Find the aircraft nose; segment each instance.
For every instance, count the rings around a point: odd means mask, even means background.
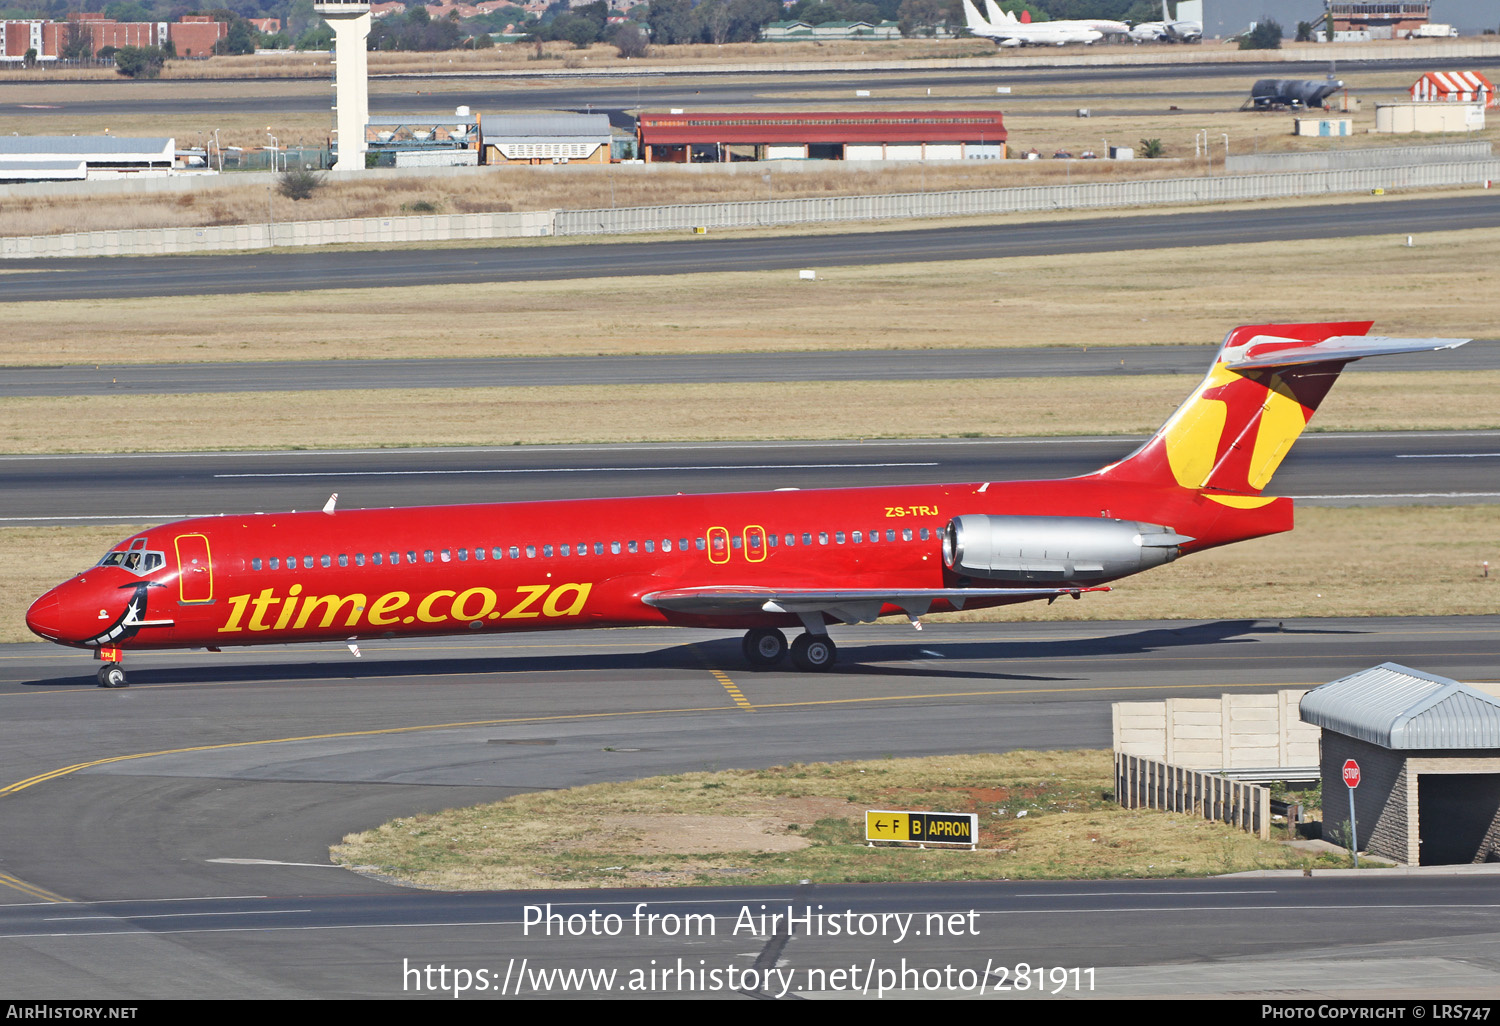
[[[62,631],[62,620],[59,597],[53,592],[49,592],[31,605],[26,614],[26,624],[33,633],[50,641],[60,638]]]

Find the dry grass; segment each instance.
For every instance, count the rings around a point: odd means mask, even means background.
[[[941,617],[969,621],[1205,619],[1435,615],[1490,615],[1500,604],[1500,570],[1482,577],[1481,562],[1500,568],[1500,521],[1493,506],[1431,507],[1299,508],[1295,531],[1198,554],[1117,585],[1113,592],[1049,605],[1038,603]],[[0,643],[37,640],[24,627],[24,612],[30,602],[63,579],[90,566],[115,543],[144,526],[121,524],[112,526],[0,528],[0,564],[6,568],[7,587],[0,591]]]
[[[659,166],[630,165],[547,167],[498,166],[477,174],[431,178],[371,176],[352,180],[330,177],[309,199],[293,202],[274,194],[268,186],[228,184],[168,194],[7,197],[3,230],[7,237],[135,228],[186,227],[404,215],[420,202],[424,213],[463,213],[622,207],[870,194],[933,192],[1087,181],[1120,181],[1193,172],[1177,162],[1074,162],[1071,173],[1059,161],[1010,161],[922,166],[902,163],[879,169],[773,172],[768,184],[764,167],[742,164],[700,173]]]
[[[167,402],[145,403],[133,396],[0,399],[0,451],[17,453],[493,445],[754,439],[1145,434],[1158,427],[1191,387],[1183,376],[1156,376],[904,381],[592,386],[243,393],[174,396]],[[1500,428],[1500,408],[1492,402],[1500,372],[1421,372],[1350,376],[1318,413],[1322,430],[1439,430]]]
[[[710,884],[730,878],[742,885],[887,881],[1198,876],[1262,868],[1340,865],[1189,816],[1117,808],[1110,799],[1113,785],[1108,751],[1039,753],[1023,751],[999,755],[968,755],[824,764],[795,764],[763,770],[687,773],[518,796],[495,804],[393,820],[373,830],[347,836],[330,852],[335,862],[421,887],[457,890]],[[979,823],[978,852],[864,846],[864,811],[879,808],[975,813]]]
[[[1500,229],[1422,235],[1411,249],[1395,238],[1364,238],[820,269],[818,282],[802,282],[790,270],[246,295],[0,304],[0,366],[166,362],[944,348],[974,346],[1205,344],[1218,340],[1234,324],[1318,317],[1375,320],[1377,333],[1489,337],[1500,320]],[[1315,310],[1278,288],[1246,295],[1246,281],[1279,282],[1287,266],[1320,268]],[[442,310],[442,317],[368,316],[371,311]],[[1494,409],[1493,400],[1482,397],[1477,410]]]

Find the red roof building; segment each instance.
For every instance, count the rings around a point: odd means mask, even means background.
[[[641,153],[647,162],[683,162],[785,159],[916,160],[1004,159],[1007,135],[1000,111],[919,111],[769,112],[721,113],[695,111],[682,113],[643,113],[638,120],[637,133]]]

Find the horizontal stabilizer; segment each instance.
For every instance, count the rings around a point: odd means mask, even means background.
[[[1308,342],[1268,335],[1256,335],[1243,345],[1223,352],[1221,362],[1229,369],[1239,371],[1290,367],[1318,363],[1351,361],[1373,356],[1454,349],[1473,340],[1453,338],[1399,338],[1357,335],[1336,335],[1320,341]]]
[[[694,615],[749,615],[763,613],[783,613],[794,614],[827,613],[844,622],[866,622],[876,619],[885,605],[897,606],[911,616],[925,615],[937,600],[945,601],[955,609],[961,609],[967,600],[975,598],[1051,598],[1091,591],[1109,591],[1109,587],[1040,587],[917,589],[783,589],[748,587],[703,587],[659,591],[644,595],[643,602],[656,608]]]

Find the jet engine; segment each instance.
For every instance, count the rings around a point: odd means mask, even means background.
[[[982,579],[1024,582],[1062,582],[1103,580],[1121,577],[1168,563],[1178,557],[1181,546],[1193,539],[1176,533],[1172,528],[1143,522],[1104,518],[1047,516],[1000,516],[973,514],[954,517],[945,528],[942,553],[946,566],[956,573]]]

